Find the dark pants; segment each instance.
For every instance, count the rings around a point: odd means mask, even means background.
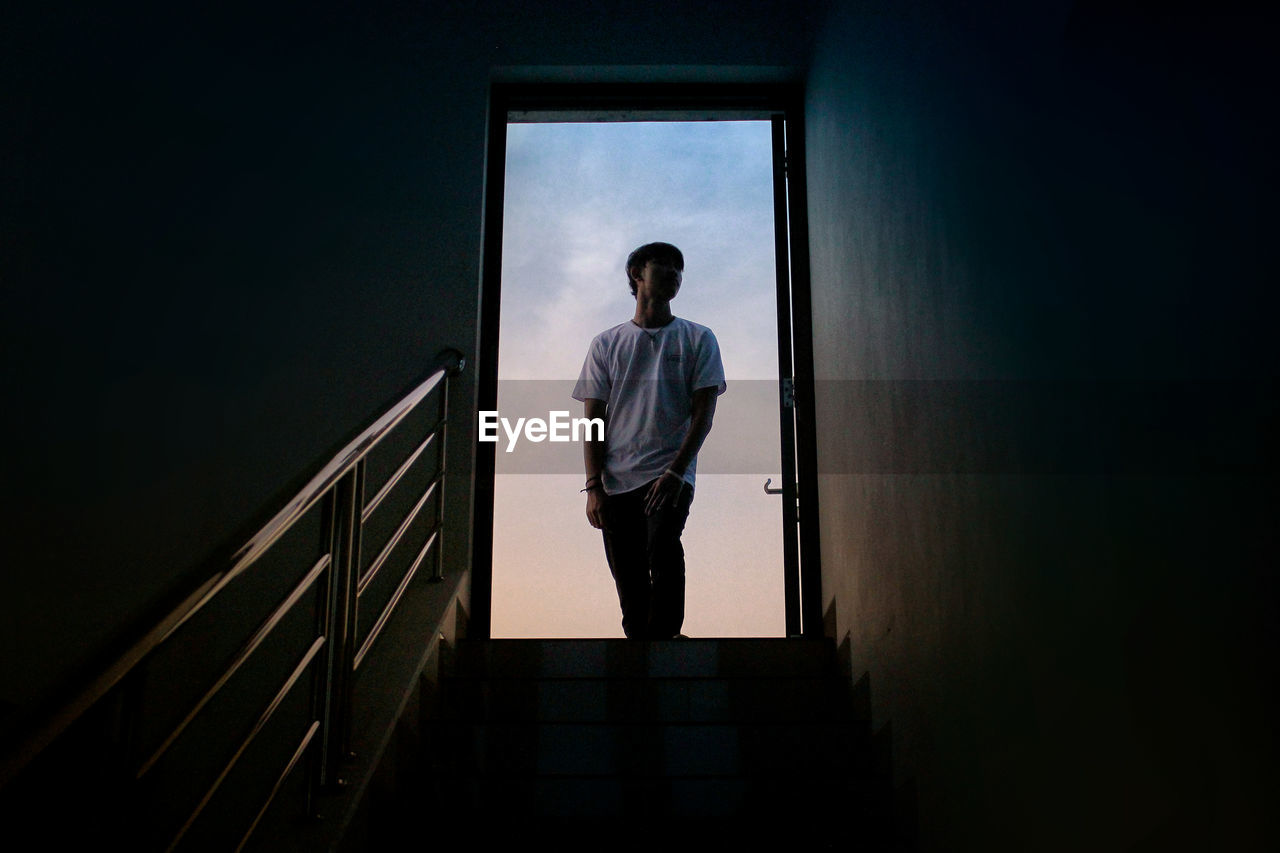
[[[669,639],[679,634],[684,615],[685,575],[684,553],[680,540],[693,497],[693,488],[685,482],[675,500],[647,517],[644,511],[645,496],[652,483],[633,491],[607,496],[604,508],[605,527],[603,534],[606,556],[617,588],[622,614],[622,626],[626,637],[636,639]]]

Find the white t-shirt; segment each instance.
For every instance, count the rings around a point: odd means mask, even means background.
[[[647,330],[630,321],[604,331],[593,339],[572,395],[575,400],[599,399],[607,403],[606,458],[601,482],[607,495],[634,490],[661,475],[674,459],[689,427],[693,392],[713,386],[720,395],[727,389],[717,340],[709,328],[678,317],[665,326]],[[695,479],[696,456],[684,471],[684,480],[693,486]]]

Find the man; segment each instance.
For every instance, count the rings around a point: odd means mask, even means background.
[[[649,243],[634,250],[626,262],[627,278],[636,303],[633,319],[594,337],[572,396],[584,404],[586,417],[605,420],[605,441],[588,441],[584,448],[588,522],[603,533],[606,557],[619,595],[624,633],[630,638],[664,639],[679,636],[684,616],[685,562],[680,539],[693,497],[697,453],[712,426],[717,397],[727,389],[718,344],[710,328],[673,316],[669,305],[681,286],[684,261],[679,249],[667,243]]]

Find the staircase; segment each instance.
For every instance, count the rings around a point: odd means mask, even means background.
[[[838,674],[833,645],[827,640],[769,639],[681,639],[655,642],[620,640],[463,640],[442,662],[441,709],[430,729],[427,755],[432,755],[435,805],[454,817],[463,839],[526,843],[542,835],[562,849],[628,849],[646,846],[651,839],[669,849],[735,842],[754,850],[776,831],[805,849],[880,850],[888,784],[873,772],[868,722],[854,714],[849,677]]]

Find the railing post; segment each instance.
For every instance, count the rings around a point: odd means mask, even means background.
[[[450,395],[452,388],[452,377],[459,375],[466,366],[466,358],[463,353],[451,348],[442,351],[436,355],[436,363],[445,368],[445,374],[441,385],[442,391],[442,400],[439,424],[439,492],[437,496],[435,526],[437,538],[435,545],[436,552],[433,571],[430,581],[437,582],[443,580],[443,563],[445,556],[445,508],[449,485],[447,478],[448,456],[448,431],[450,411]]]
[[[351,735],[352,661],[354,650],[361,508],[365,465],[362,460],[335,483],[332,495],[332,580],[327,613],[329,646],[321,768],[321,783],[326,786],[341,784],[339,770],[348,757]]]
[[[439,490],[436,498],[435,527],[437,539],[434,546],[436,551],[433,570],[430,580],[436,583],[444,579],[443,569],[445,534],[444,517],[446,496],[448,492],[447,467],[448,441],[449,397],[451,383],[447,373],[442,383],[442,399],[440,423],[438,430],[439,437]]]

